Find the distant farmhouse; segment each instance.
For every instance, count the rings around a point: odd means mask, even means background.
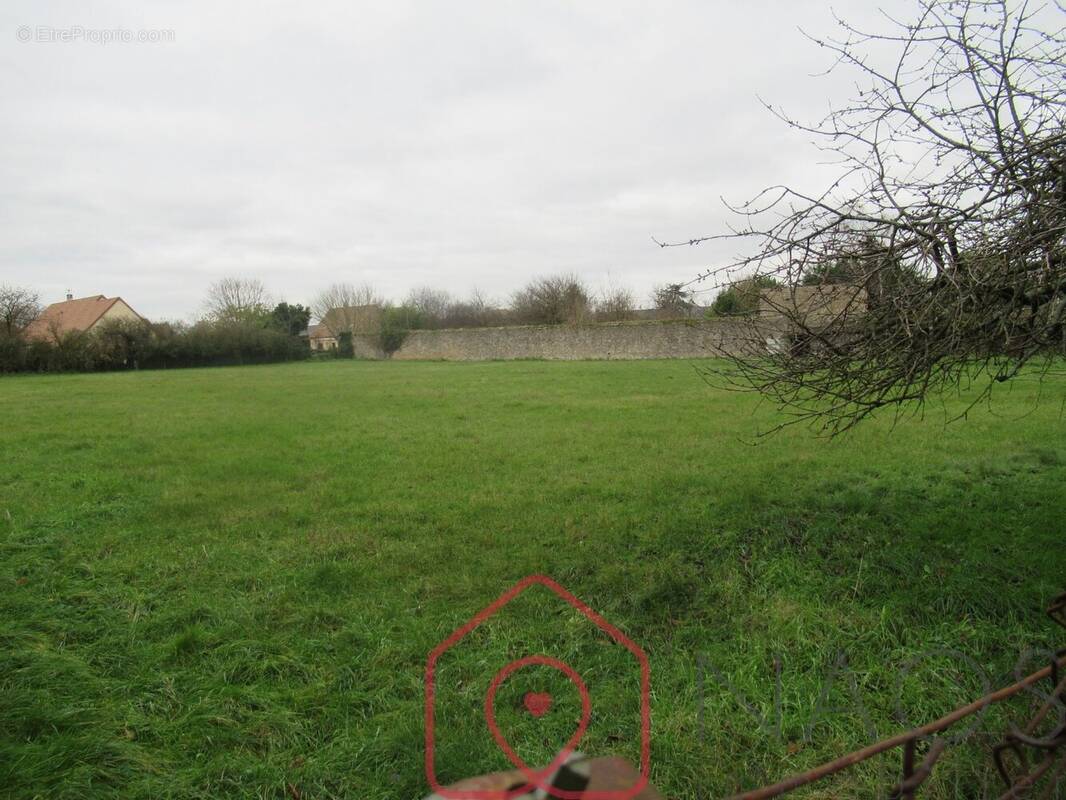
[[[320,323],[308,326],[307,333],[310,348],[317,351],[332,350],[336,349],[337,345],[337,341],[323,324]]]
[[[308,339],[310,347],[313,351],[325,351],[337,349],[338,338],[342,333],[365,334],[376,333],[380,327],[382,311],[381,306],[374,304],[330,309],[318,323],[308,328]]]
[[[89,332],[110,321],[138,321],[144,319],[119,297],[110,298],[100,295],[77,299],[68,293],[66,301],[51,304],[25,329],[26,339],[56,341],[59,337],[72,332]]]

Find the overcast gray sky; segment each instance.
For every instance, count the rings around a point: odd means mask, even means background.
[[[270,2],[53,2],[5,0],[0,15],[0,282],[31,286],[49,303],[70,288],[77,295],[120,295],[151,318],[190,318],[198,313],[209,282],[229,274],[261,278],[277,298],[307,303],[332,281],[369,282],[394,299],[425,283],[465,295],[474,287],[501,301],[531,276],[562,271],[578,272],[594,288],[629,285],[643,304],[654,284],[686,279],[734,254],[733,248],[658,249],[649,238],[681,239],[722,231],[730,218],[718,198],[742,200],[770,182],[820,186],[828,175],[811,143],[770,116],[757,101],[760,96],[802,116],[817,116],[853,92],[844,76],[812,77],[829,65],[826,53],[804,39],[796,28],[824,34],[834,26],[827,0],[636,2],[505,2],[498,0],[280,3]],[[173,42],[149,42],[38,41],[39,29],[173,30]],[[875,3],[850,0],[833,4],[838,14],[859,22],[877,19]],[[907,18],[914,2],[887,0],[880,6]]]

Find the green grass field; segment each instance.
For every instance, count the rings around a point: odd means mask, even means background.
[[[0,794],[15,798],[420,798],[427,792],[423,769],[423,667],[431,648],[516,581],[534,572],[552,576],[644,647],[652,664],[652,778],[670,798],[711,797],[778,778],[935,716],[983,692],[978,665],[993,684],[1006,682],[1024,648],[1064,647],[1066,636],[1040,613],[1049,598],[1065,589],[1066,383],[1018,379],[964,422],[944,425],[965,399],[931,407],[926,420],[875,420],[832,442],[795,427],[753,444],[754,434],[781,418],[754,397],[715,390],[680,361],[462,364],[334,362],[244,368],[0,379]],[[531,590],[441,666],[438,760],[442,779],[506,767],[486,731],[481,704],[491,676],[510,659],[550,650],[584,673],[596,706],[582,749],[635,757],[634,682],[625,659],[568,609]],[[575,692],[544,666],[505,683],[497,700],[499,721],[530,761],[549,755],[573,727]],[[928,797],[978,796],[975,787],[994,778],[986,750],[1004,716],[996,712],[971,741],[943,758]],[[804,796],[870,796],[893,779],[898,757],[866,765]],[[525,687],[552,691],[554,708],[537,722],[520,711]],[[774,659],[780,659],[780,737],[774,736]]]

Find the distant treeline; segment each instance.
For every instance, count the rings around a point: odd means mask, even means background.
[[[388,354],[399,348],[408,331],[426,329],[567,324],[620,321],[648,318],[668,319],[752,313],[764,284],[743,281],[721,293],[710,308],[698,305],[692,292],[679,283],[657,287],[650,298],[653,308],[638,308],[633,292],[618,287],[596,294],[575,275],[562,274],[534,279],[513,294],[506,304],[488,300],[475,290],[469,298],[459,299],[447,292],[427,287],[415,289],[400,304],[391,303],[368,285],[334,284],[319,294],[310,307],[282,302],[274,304],[263,283],[255,279],[225,278],[209,286],[202,318],[196,323],[133,321],[106,321],[87,332],[51,330],[48,335],[27,335],[27,327],[42,314],[39,296],[27,288],[0,286],[0,373],[27,372],[62,372],[255,364],[304,359],[312,356],[305,333],[312,318],[331,319],[331,333],[342,344],[332,355],[351,356],[351,338],[356,326],[343,323],[347,315],[334,313],[339,309],[377,308],[379,346]]]
[[[104,323],[90,332],[68,332],[44,339],[28,339],[17,333],[10,335],[0,330],[0,372],[70,372],[256,364],[304,359],[310,355],[306,340],[275,328],[240,322],[201,322],[191,325],[165,323],[114,321]]]
[[[694,293],[681,284],[668,284],[656,288],[650,297],[651,307],[638,307],[636,296],[631,290],[617,286],[598,293],[594,292],[576,275],[563,273],[533,279],[503,302],[487,298],[475,289],[467,298],[459,298],[446,291],[430,287],[420,287],[412,290],[401,303],[391,302],[370,285],[334,284],[318,294],[310,306],[318,320],[337,322],[337,315],[331,313],[334,309],[377,307],[383,311],[382,321],[386,327],[408,330],[493,327],[527,325],[581,324],[595,322],[614,322],[641,319],[670,319],[702,316],[709,311],[696,302]]]

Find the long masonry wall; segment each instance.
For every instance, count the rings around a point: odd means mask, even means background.
[[[701,358],[740,353],[752,340],[752,328],[743,322],[733,320],[679,321],[649,321],[579,325],[529,326],[411,331],[391,358],[398,360],[487,360],[548,359],[559,360],[614,359]],[[375,337],[355,336],[356,356],[367,358],[384,358]]]

